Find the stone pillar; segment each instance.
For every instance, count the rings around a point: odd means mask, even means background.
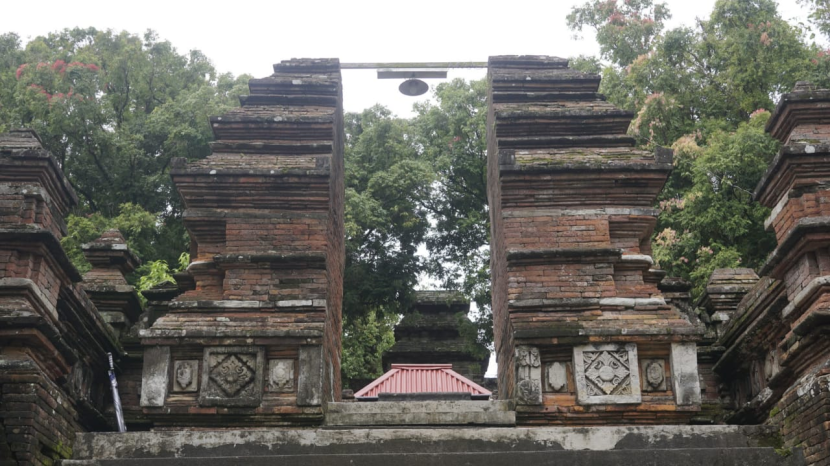
[[[666,303],[656,286],[665,274],[653,268],[650,239],[658,212],[652,206],[671,169],[672,152],[659,147],[654,153],[636,149],[626,132],[633,114],[614,107],[597,94],[600,76],[571,70],[566,59],[535,56],[507,56],[489,58],[488,191],[492,227],[491,266],[493,277],[493,303],[500,396],[519,400],[518,422],[528,424],[584,424],[636,422],[666,423],[687,422],[699,408],[701,398],[687,395],[699,390],[698,380],[687,375],[698,372],[695,359],[686,357],[703,334],[703,327],[691,323],[677,308]],[[535,371],[518,357],[536,351],[541,365],[541,397],[534,394]],[[683,344],[684,357],[677,357],[672,345]]]
[[[128,285],[125,276],[134,270],[141,263],[138,259],[129,249],[124,238],[118,230],[112,229],[103,233],[98,239],[82,246],[84,255],[93,268],[83,276],[83,288],[107,323],[116,330],[119,336],[124,336],[131,326],[137,322],[142,311],[141,304],[133,286]]]
[[[745,268],[724,268],[714,270],[705,288],[704,294],[700,298],[697,306],[706,312],[704,318],[707,325],[714,333],[717,338],[724,334],[724,329],[733,318],[739,304],[744,297],[754,286],[759,279],[758,275],[751,269]]]
[[[470,309],[470,302],[459,293],[454,291],[434,290],[416,292],[416,301],[414,307],[395,328],[395,344],[383,356],[384,371],[388,371],[392,364],[452,364],[453,370],[479,384],[483,383],[489,360],[489,352],[485,346],[466,340],[459,330]]]
[[[78,284],[81,278],[60,245],[60,239],[67,233],[63,218],[78,199],[52,155],[43,148],[36,134],[29,129],[0,134],[0,435],[0,454],[20,464],[53,464],[55,460],[69,457],[76,432],[86,430],[108,430],[114,420],[104,413],[106,392],[108,388],[106,351],[121,355],[116,337]]]
[[[818,90],[808,83],[800,82],[792,92],[782,96],[767,125],[767,131],[784,144],[755,190],[755,199],[773,210],[764,224],[777,235],[778,245],[760,271],[763,278],[741,305],[748,309],[731,330],[732,338],[723,342],[729,348],[718,368],[725,374],[732,373],[731,383],[738,402],[735,420],[767,421],[780,426],[787,446],[802,445],[808,464],[830,464],[830,431],[822,423],[828,420],[830,397],[827,380],[830,375],[830,345],[826,336],[830,325],[830,110],[830,90]],[[753,362],[749,370],[735,371],[743,357]]]
[[[242,106],[210,121],[216,138],[211,156],[191,163],[176,159],[170,173],[185,205],[184,220],[191,237],[191,263],[188,268],[189,280],[176,279],[187,291],[170,302],[169,311],[140,334],[146,352],[144,382],[155,385],[142,387],[144,412],[158,425],[209,426],[321,423],[323,403],[340,397],[340,349],[342,282],[344,262],[344,203],[342,93],[338,60],[289,60],[275,65],[273,76],[249,81],[251,95],[240,98]]]

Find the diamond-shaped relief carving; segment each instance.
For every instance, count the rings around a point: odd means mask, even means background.
[[[260,406],[264,373],[264,349],[256,347],[214,347],[204,349],[204,362],[202,378],[202,387],[200,395],[200,404],[204,406]]]
[[[248,354],[229,354],[224,357],[210,369],[210,379],[220,387],[227,397],[234,397],[253,382],[255,373],[255,356]]]
[[[575,377],[577,389],[577,399],[582,404],[612,404],[637,403],[641,402],[639,375],[637,364],[636,346],[632,344],[603,344],[601,345],[587,345],[575,347],[574,352]]]
[[[588,394],[592,396],[613,395],[631,395],[630,370],[627,351],[587,351],[583,352],[585,376],[587,381]]]

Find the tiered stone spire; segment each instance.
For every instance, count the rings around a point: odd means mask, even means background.
[[[717,336],[721,336],[727,323],[733,319],[738,305],[744,297],[760,279],[752,269],[744,268],[722,268],[714,270],[705,288],[704,293],[698,301],[698,306],[707,313],[704,318]]]
[[[60,239],[67,233],[63,218],[78,200],[53,156],[43,148],[34,131],[24,129],[0,134],[0,343],[0,431],[5,449],[0,455],[19,464],[49,464],[70,454],[75,433],[86,429],[107,430],[109,417],[104,415],[103,390],[108,386],[106,353],[122,354],[116,338],[77,283],[82,278],[61,247]]]
[[[120,335],[124,335],[131,325],[137,322],[142,311],[138,296],[133,286],[127,284],[125,275],[131,273],[141,262],[130,250],[124,238],[117,229],[112,229],[103,233],[98,239],[82,246],[85,257],[93,267],[83,278],[83,288],[90,297],[103,317]]]
[[[470,302],[457,292],[442,290],[416,292],[416,301],[413,310],[404,316],[400,323],[395,327],[395,343],[383,356],[384,371],[388,371],[392,364],[452,364],[452,369],[462,375],[482,384],[489,360],[489,352],[484,345],[478,345],[466,339],[460,332],[460,327],[470,310]]]
[[[323,401],[339,398],[342,277],[344,262],[342,97],[339,62],[335,60],[290,60],[275,65],[273,76],[249,81],[250,95],[241,98],[242,107],[210,120],[216,139],[211,156],[196,162],[175,161],[170,173],[186,207],[184,222],[191,235],[191,265],[187,268],[195,286],[171,302],[167,313],[141,334],[146,348],[142,405],[157,424],[204,425],[256,425],[321,422]]]
[[[568,60],[553,57],[513,56],[489,58],[488,179],[492,232],[493,307],[498,358],[500,396],[519,400],[519,422],[589,424],[621,421],[654,423],[685,422],[699,408],[700,396],[694,343],[704,331],[664,300],[656,286],[663,274],[653,269],[650,239],[658,212],[652,206],[671,169],[672,152],[662,148],[652,152],[634,149],[634,140],[625,134],[633,114],[614,107],[597,94],[600,77],[568,68]]]

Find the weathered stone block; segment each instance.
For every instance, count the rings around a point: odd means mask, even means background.
[[[516,370],[516,383],[517,403],[525,405],[536,405],[542,403],[542,381],[541,360],[538,347],[520,346],[516,348],[515,358]]]
[[[199,360],[177,360],[174,364],[173,392],[195,392],[198,390],[199,370]]]
[[[288,359],[275,359],[268,361],[268,391],[273,392],[292,392],[294,389],[294,360]]]
[[[698,372],[696,343],[672,343],[671,348],[671,359],[672,379],[676,402],[679,406],[698,405],[701,403],[701,393]]]
[[[298,406],[318,406],[322,404],[323,364],[323,355],[322,346],[302,346],[299,350],[299,372],[298,377],[297,400]]]
[[[643,391],[647,392],[656,391],[663,391],[667,390],[667,375],[665,371],[665,360],[661,359],[642,359],[640,362],[642,373]]]
[[[635,343],[623,344],[609,343],[611,344],[591,344],[574,347],[574,370],[577,393],[577,399],[580,404],[616,404],[637,403],[641,402],[641,395],[639,375],[637,364],[637,349]]]
[[[154,346],[145,348],[143,366],[141,396],[140,405],[144,407],[158,407],[163,406],[167,395],[170,358],[170,348],[167,346]]]
[[[204,349],[202,380],[199,401],[201,406],[255,407],[261,404],[264,373],[264,347],[209,347]]]

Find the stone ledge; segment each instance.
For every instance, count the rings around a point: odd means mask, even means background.
[[[616,248],[551,248],[549,249],[508,249],[506,253],[506,258],[508,262],[516,262],[521,263],[531,261],[542,261],[546,263],[567,262],[592,262],[608,260],[619,260],[624,250]]]
[[[143,339],[194,338],[281,338],[285,337],[308,338],[319,338],[323,336],[322,330],[303,330],[281,329],[265,329],[261,328],[223,329],[208,329],[204,328],[186,329],[156,329],[154,328],[139,330],[139,337]]]
[[[300,262],[307,263],[306,267],[312,264],[325,269],[327,253],[323,252],[307,251],[309,252],[288,252],[284,253],[272,252],[253,254],[222,254],[214,256],[213,260],[219,264],[254,263],[280,263],[284,264]]]
[[[791,251],[803,237],[811,233],[827,233],[830,229],[830,216],[818,216],[816,217],[802,218],[794,225],[784,239],[780,240],[778,247],[770,254],[758,273],[759,276],[763,276],[772,275],[775,270],[787,257]],[[816,249],[821,246],[815,245]]]
[[[109,433],[79,433],[74,446],[74,458],[80,460],[132,458],[202,458],[239,455],[253,456],[343,453],[361,453],[368,454],[384,452],[417,453],[429,450],[447,452],[472,451],[491,452],[505,449],[511,452],[571,450],[580,451],[619,451],[629,453],[633,450],[683,448],[746,448],[759,446],[757,439],[771,433],[771,429],[755,426],[657,426],[599,427],[467,428],[308,429],[218,430]]]
[[[7,226],[0,229],[0,247],[10,247],[21,246],[28,249],[44,246],[73,283],[82,281],[82,276],[71,262],[65,252],[58,239],[51,231],[38,227],[27,225],[19,224],[15,226]]]
[[[516,421],[515,412],[508,401],[376,401],[367,402],[328,403],[327,407],[326,418],[326,426],[366,426],[471,425],[514,426]]]
[[[327,219],[328,213],[302,212],[273,212],[251,211],[231,211],[218,209],[200,208],[193,208],[191,209],[186,209],[181,217],[185,219],[197,218],[195,219],[208,218],[237,218],[278,219],[293,219],[300,218]]]

